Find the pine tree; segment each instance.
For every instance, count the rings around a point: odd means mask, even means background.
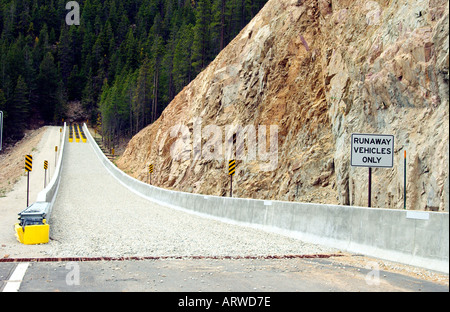
[[[83,90],[83,86],[87,83],[85,83],[85,77],[83,72],[79,70],[78,65],[74,65],[71,71],[70,75],[67,80],[66,91],[67,96],[69,101],[77,101],[82,99]]]
[[[194,39],[192,53],[192,65],[196,73],[198,73],[205,68],[209,61],[210,39],[210,29],[211,7],[210,0],[199,0],[197,4],[196,23],[194,29]]]
[[[9,129],[10,133],[12,133],[13,137],[21,137],[28,124],[29,120],[30,107],[28,99],[28,88],[22,76],[19,76],[17,82],[14,93],[13,97],[12,106],[8,108],[9,117],[10,121],[14,122],[14,126]],[[12,122],[7,123],[11,126]]]
[[[139,72],[137,79],[132,108],[132,113],[134,117],[132,121],[136,129],[133,129],[133,133],[137,133],[141,129],[144,127],[146,116],[148,116],[150,111],[149,107],[152,94],[152,85],[150,60],[146,58],[143,64],[140,68],[138,72]]]
[[[0,111],[4,111],[5,109],[6,100],[5,95],[2,89],[0,89]]]
[[[3,114],[3,119],[6,120],[8,118],[6,110],[6,98],[4,93],[2,89],[0,89],[0,110]],[[6,130],[4,126],[3,132],[5,133],[7,129]]]
[[[40,65],[40,71],[38,77],[39,110],[43,119],[47,122],[53,122],[55,115],[55,110],[59,107],[60,85],[58,72],[55,63],[53,56],[49,51],[44,57]]]
[[[212,55],[216,55],[224,48],[225,44],[225,6],[226,0],[213,0],[212,5],[212,13],[210,26],[211,38],[211,51]]]
[[[159,99],[159,94],[160,90],[159,86],[160,82],[160,75],[161,69],[160,67],[162,58],[164,54],[164,42],[161,36],[157,35],[154,41],[152,49],[152,53],[153,59],[152,58],[153,75],[153,79],[152,106],[150,114],[151,114],[151,120],[152,124],[157,119]]]
[[[71,39],[69,36],[69,32],[67,27],[63,26],[61,29],[61,33],[59,38],[58,51],[58,57],[60,64],[62,78],[65,85],[67,85],[67,83],[73,67],[74,59],[72,46]]]
[[[82,97],[81,102],[84,109],[89,115],[89,119],[92,120],[96,120],[97,111],[96,110],[96,103],[94,95],[95,95],[95,88],[93,76],[92,69],[91,69],[88,74],[86,80],[86,82],[84,88],[82,92]]]
[[[184,86],[186,86],[192,77],[191,55],[193,36],[193,26],[189,24],[190,25],[183,25],[180,29],[174,53],[173,62],[173,69],[172,71],[175,89],[176,93],[180,92]]]
[[[5,3],[3,6],[2,11],[3,25],[2,36],[3,40],[10,42],[14,39],[15,35],[16,21],[16,5],[15,1],[11,1],[10,3]]]
[[[125,42],[126,56],[126,67],[129,68],[136,69],[137,65],[138,56],[137,45],[132,28],[130,28],[127,34]]]
[[[220,0],[220,42],[220,52],[225,46],[225,18],[226,4],[226,0]]]

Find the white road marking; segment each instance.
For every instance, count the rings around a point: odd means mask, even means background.
[[[19,263],[8,281],[3,290],[3,292],[18,292],[19,289],[24,276],[29,265],[29,263]]]

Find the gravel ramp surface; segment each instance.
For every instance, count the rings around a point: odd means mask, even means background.
[[[50,221],[51,227],[51,247],[48,251],[48,255],[62,257],[121,257],[144,256],[148,257],[173,256],[258,256],[281,255],[309,255],[335,252],[336,250],[306,243],[295,239],[276,234],[236,225],[232,225],[159,205],[145,199],[127,189],[108,173],[94,153],[90,143],[67,143],[61,184]]]

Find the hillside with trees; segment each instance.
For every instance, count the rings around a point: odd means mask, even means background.
[[[93,123],[101,116],[104,135],[108,137],[123,135],[131,136],[156,120],[167,105],[187,84],[195,78],[262,8],[268,0],[92,0],[78,1],[80,8],[80,25],[67,25],[65,19],[68,12],[65,0],[0,0],[0,110],[4,112],[4,136],[10,140],[16,140],[22,137],[25,130],[32,125],[59,123],[66,115],[69,102],[79,101]]]

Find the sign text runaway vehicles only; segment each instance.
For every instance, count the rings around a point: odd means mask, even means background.
[[[351,149],[351,165],[359,167],[376,167],[393,168],[394,141],[394,137],[391,135],[369,134],[352,134]]]

